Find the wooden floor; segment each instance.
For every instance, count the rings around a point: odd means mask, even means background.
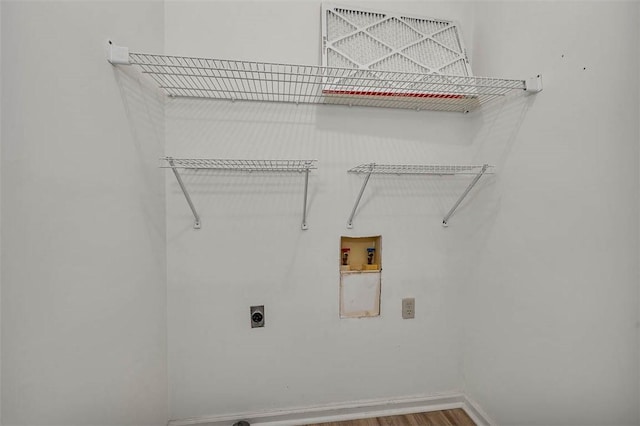
[[[446,410],[404,415],[364,419],[314,424],[306,426],[477,426],[463,409],[452,409]]]

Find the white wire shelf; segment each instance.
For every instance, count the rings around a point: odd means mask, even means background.
[[[348,173],[365,174],[394,174],[399,175],[403,174],[424,175],[437,175],[478,174],[486,165],[400,165],[384,164],[368,163],[354,167],[348,171]],[[485,174],[490,174],[494,173],[494,166],[488,165]]]
[[[313,169],[317,169],[317,160],[257,160],[235,159],[189,159],[166,157],[161,160],[165,163],[160,167],[167,168],[171,168],[175,167],[189,169],[229,170],[265,172],[302,172]]]
[[[365,178],[350,215],[347,222],[347,228],[352,228],[355,214],[370,177],[375,174],[382,175],[436,175],[440,176],[447,175],[474,175],[473,179],[462,194],[443,218],[442,225],[446,227],[450,218],[461,203],[483,175],[494,173],[495,167],[489,164],[479,165],[399,165],[370,163],[359,165],[348,170],[348,173],[359,174],[364,174]]]
[[[109,60],[113,65],[135,65],[154,80],[169,96],[254,101],[324,104],[335,104],[361,106],[469,112],[490,101],[516,91],[536,92],[542,90],[538,77],[534,81],[434,74],[427,74],[287,64],[161,55],[129,52],[127,48],[110,45]]]
[[[183,181],[178,169],[199,170],[197,169],[218,170],[232,170],[250,172],[295,172],[304,173],[305,177],[304,182],[304,197],[302,223],[301,228],[304,230],[308,229],[307,220],[308,183],[310,170],[317,169],[317,160],[257,160],[235,159],[189,159],[183,158],[163,157],[162,160],[161,168],[170,168],[173,172],[189,206],[194,216],[194,229],[201,229],[201,220],[189,193]]]

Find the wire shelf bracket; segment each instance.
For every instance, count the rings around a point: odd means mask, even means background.
[[[170,157],[166,157],[165,159],[172,170],[180,187],[191,210],[194,216],[194,229],[201,229],[201,222],[200,217],[196,210],[191,198],[181,177],[175,164],[174,159]]]
[[[426,110],[469,112],[490,101],[518,91],[535,94],[543,89],[540,75],[528,80],[502,79],[470,76],[366,69],[343,68],[330,66],[315,66],[173,56],[130,52],[128,48],[114,45],[110,40],[107,49],[107,60],[113,65],[133,65],[147,75],[170,97],[185,97],[270,102],[280,102],[316,104],[329,104]]]
[[[174,174],[179,185],[194,216],[194,229],[201,229],[201,220],[187,189],[182,179],[178,169],[195,170],[201,169],[214,170],[230,170],[250,172],[279,172],[283,173],[292,172],[305,173],[303,209],[301,229],[308,230],[307,217],[308,193],[309,171],[317,168],[317,160],[241,160],[219,159],[190,159],[167,157],[161,159],[162,163],[160,167],[165,168],[170,168]]]
[[[433,175],[437,176],[454,175],[473,175],[474,177],[465,190],[444,217],[442,223],[443,227],[447,227],[450,218],[472,189],[484,174],[494,174],[494,167],[488,164],[478,165],[398,165],[370,163],[360,165],[348,170],[348,173],[359,174],[364,174],[365,178],[356,199],[350,215],[347,222],[347,228],[353,228],[353,221],[363,194],[372,174],[403,175]]]

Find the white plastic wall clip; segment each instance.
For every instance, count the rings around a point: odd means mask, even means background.
[[[532,93],[537,93],[543,90],[542,82],[542,78],[540,74],[535,77],[530,78],[526,80],[525,81],[525,91]]]
[[[107,49],[107,60],[113,65],[129,65],[129,48],[115,45],[109,39]]]

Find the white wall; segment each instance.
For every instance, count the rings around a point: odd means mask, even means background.
[[[237,413],[367,399],[422,395],[464,388],[501,424],[637,424],[639,393],[638,296],[639,222],[639,12],[637,3],[465,2],[371,2],[371,7],[460,20],[476,74],[519,78],[543,72],[546,90],[538,96],[500,102],[473,115],[334,107],[171,100],[167,105],[129,68],[114,69],[104,61],[102,46],[108,36],[138,51],[310,64],[319,62],[320,1],[299,2],[3,2],[1,19],[2,77],[0,176],[2,379],[2,425],[164,424],[166,419]],[[302,176],[198,173],[184,176],[203,221],[202,230],[192,230],[192,217],[172,175],[155,167],[166,137],[166,153],[178,157],[259,158],[317,158],[320,164],[310,181],[309,231],[301,231]],[[382,317],[363,320],[338,320],[339,235],[383,235]],[[495,163],[500,175],[483,181],[443,230],[439,221],[467,184],[464,179],[373,178],[350,231],[344,225],[363,179],[345,173],[350,166],[372,161],[390,163]],[[247,312],[251,304],[266,304],[266,328],[251,331]],[[416,320],[401,320],[400,299],[416,297]]]
[[[309,231],[300,231],[303,189],[303,176],[191,173],[184,177],[202,219],[202,230],[192,230],[193,219],[173,176],[167,175],[168,302],[170,415],[172,419],[286,408],[365,399],[420,395],[462,389],[462,371],[460,294],[447,253],[459,245],[440,224],[443,216],[466,186],[468,180],[409,177],[372,178],[351,231],[345,225],[363,178],[345,173],[347,169],[364,162],[401,163],[466,163],[472,154],[468,135],[474,134],[477,121],[461,114],[435,113],[324,106],[172,100],[167,106],[167,154],[179,157],[243,158],[252,159],[303,158],[319,159],[319,168],[310,179]],[[171,54],[318,65],[320,53],[320,1],[258,2],[166,2],[166,51]],[[361,236],[382,234],[383,273],[381,318],[340,320],[338,313],[340,235]],[[472,25],[472,8],[464,3],[377,2],[369,7],[461,20],[465,29]],[[266,328],[249,328],[249,305],[266,305]],[[416,320],[401,320],[401,298],[416,297]],[[465,207],[451,221],[453,227],[477,213]]]
[[[164,8],[162,2],[4,2],[2,6],[2,146],[1,158],[2,206],[2,425],[156,425],[167,424],[166,351],[166,290],[164,173],[157,169],[156,159],[163,153],[163,103],[126,69],[116,70],[104,60],[107,37],[133,48],[163,50]]]
[[[2,86],[1,82],[2,66],[2,2],[0,2],[0,99],[2,99]],[[0,367],[2,364],[2,352],[1,325],[2,313],[1,309],[2,305],[2,297],[1,299],[2,288],[1,281],[2,275],[0,272]],[[1,366],[0,369],[0,426],[2,422],[2,381]],[[2,223],[1,216],[2,211],[1,206],[2,202],[1,191],[1,172],[0,175],[0,241],[2,233],[1,227]],[[2,102],[0,102],[0,146],[1,148],[2,142]],[[0,271],[1,269],[2,258],[1,251],[1,243],[0,245]],[[0,148],[0,158],[1,158],[1,150]],[[0,169],[1,167],[1,160],[0,161]]]
[[[638,422],[638,336],[635,329],[638,309],[638,57],[637,5],[632,3],[429,3],[376,2],[370,6],[462,20],[476,75],[524,77],[543,72],[546,90],[539,96],[502,101],[473,116],[350,108],[173,101],[167,112],[167,153],[177,156],[237,158],[318,158],[321,167],[311,180],[310,231],[299,232],[301,181],[283,177],[197,174],[186,177],[203,219],[203,230],[192,231],[190,214],[171,175],[168,181],[168,245],[170,418],[251,411],[363,399],[439,392],[464,386],[500,424],[630,424]],[[319,23],[319,2],[217,2],[213,3],[167,2],[166,49],[171,54],[315,64],[319,59]],[[368,235],[383,234],[383,281],[382,318],[352,321],[338,320],[337,249],[339,235]],[[406,163],[490,162],[499,166],[499,177],[485,180],[444,231],[438,222],[465,183],[401,178],[373,179],[351,232],[343,227],[362,179],[345,174],[346,168],[368,161]],[[248,328],[248,305],[267,305],[267,328],[255,331]],[[400,321],[400,298],[416,296],[417,320]]]
[[[499,206],[487,227],[473,241],[474,255],[465,292],[468,297],[468,309],[465,358],[465,377],[469,392],[499,424],[627,425],[638,424],[638,337],[637,333],[638,297],[638,122],[638,4],[618,2],[541,2],[503,3],[479,3],[474,38],[474,61],[477,73],[513,75],[543,73],[545,90],[533,99],[517,132],[509,133],[496,123],[487,134],[487,145],[504,144],[505,157],[497,187],[477,203],[498,202]]]

